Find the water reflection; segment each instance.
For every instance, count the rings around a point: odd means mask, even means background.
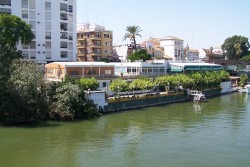
[[[169,155],[171,162],[183,162],[184,155],[190,159],[195,158],[194,155],[206,154],[208,151],[208,157],[213,155],[214,143],[221,147],[228,144],[229,146],[236,141],[244,142],[244,140],[250,137],[249,99],[247,94],[238,94],[236,93],[219,97],[209,98],[207,103],[179,103],[147,108],[139,110],[132,110],[104,116],[98,119],[84,121],[65,123],[55,126],[40,127],[34,128],[16,127],[6,128],[0,127],[0,166],[19,166],[20,161],[25,166],[153,166],[151,160],[160,160],[158,166],[165,166],[160,164],[167,164],[167,158],[160,155]],[[185,166],[184,163],[176,166]],[[187,153],[192,152],[192,157]],[[179,156],[178,160],[173,158]],[[210,166],[205,164],[201,166]],[[48,124],[54,124],[53,122]]]

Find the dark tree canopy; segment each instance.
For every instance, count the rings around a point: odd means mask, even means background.
[[[21,44],[29,44],[32,40],[34,37],[34,35],[32,31],[31,30],[31,26],[27,24],[26,23],[26,22],[22,20],[18,17],[13,15],[5,14],[0,14],[0,39],[1,45],[9,45],[10,47],[14,47],[19,43],[17,42],[21,42]]]
[[[137,60],[143,60],[144,63],[146,60],[150,60],[152,56],[150,54],[146,53],[148,52],[144,49],[137,51],[131,54],[131,55],[127,58],[133,62]]]
[[[226,57],[230,60],[237,60],[247,55],[248,55],[249,51],[248,50],[250,46],[247,38],[243,36],[239,36],[235,35],[235,36],[230,37],[225,40],[222,46],[221,46],[224,53]]]

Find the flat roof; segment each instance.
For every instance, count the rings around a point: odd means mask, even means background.
[[[222,66],[220,64],[206,63],[201,63],[203,62],[197,63],[198,62],[192,63],[170,63],[172,62],[168,63],[171,65],[182,66],[182,67],[187,66]]]
[[[48,63],[51,64],[59,64],[65,66],[114,66],[114,65],[110,63],[100,62],[54,62],[52,63]]]

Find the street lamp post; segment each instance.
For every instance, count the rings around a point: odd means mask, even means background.
[[[90,101],[91,100],[90,95],[90,90],[89,88],[87,92],[88,96],[88,101]]]
[[[134,91],[135,87],[133,84],[133,86],[133,98],[135,95]]]
[[[118,87],[118,97],[119,95],[119,91],[120,87],[118,85],[117,89]]]
[[[155,85],[157,86],[157,95],[159,95],[159,84]]]

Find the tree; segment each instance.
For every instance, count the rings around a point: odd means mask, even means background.
[[[125,91],[129,90],[129,84],[124,80],[120,79],[116,79],[114,80],[113,80],[109,86],[109,90],[116,92],[121,91]]]
[[[248,55],[249,51],[248,50],[250,47],[248,40],[249,39],[243,36],[239,36],[235,35],[235,36],[230,37],[225,40],[222,46],[221,46],[224,53],[226,57],[230,60],[237,60],[247,55]]]
[[[99,86],[99,84],[97,80],[93,77],[91,78],[81,78],[79,82],[79,85],[81,89],[86,90],[90,89],[91,90],[96,90]]]
[[[19,42],[22,44],[27,44],[31,42],[34,37],[34,35],[32,31],[31,30],[31,26],[26,24],[26,22],[21,20],[19,17],[13,15],[5,14],[0,14],[0,63],[1,61],[0,68],[0,92],[7,89],[5,84],[8,79],[10,75],[10,66],[13,60],[21,57],[21,51],[16,50],[16,46]],[[0,101],[2,101],[1,98]]]
[[[242,87],[244,87],[247,83],[248,79],[248,75],[246,74],[242,74],[240,77],[239,85]]]
[[[11,76],[14,73],[11,73],[11,67],[13,60],[20,58],[21,58],[22,54],[21,51],[17,50],[16,46],[19,42],[22,44],[29,44],[32,40],[34,38],[34,34],[32,33],[30,25],[27,25],[25,21],[23,21],[18,17],[13,15],[5,14],[0,14],[0,70],[0,116],[4,116],[1,118],[5,118],[5,115],[10,111],[14,110],[16,106],[14,105],[16,100],[18,102],[19,95],[11,91],[10,85],[8,84]]]
[[[132,25],[134,26],[127,26],[126,30],[127,32],[124,36],[124,40],[129,39],[132,41],[133,41],[134,45],[134,48],[136,52],[137,50],[136,41],[135,37],[136,39],[136,36],[142,37],[139,33],[142,31],[140,27],[138,26]]]
[[[240,59],[241,60],[246,61],[250,61],[250,54],[249,54],[245,56]]]
[[[136,79],[132,81],[129,85],[130,90],[139,90],[152,89],[155,85],[153,81],[148,78],[143,78],[139,79]]]
[[[8,90],[4,93],[6,93],[4,97],[7,97],[6,101],[2,101],[0,106],[1,116],[2,122],[7,123],[17,123],[31,121],[35,121],[44,120],[47,115],[47,99],[45,85],[43,77],[43,74],[39,65],[33,62],[29,62],[20,60],[14,60],[11,66],[11,72],[10,79],[6,82],[8,86]]]
[[[32,40],[34,37],[34,35],[32,31],[31,30],[31,25],[27,25],[25,21],[21,20],[22,19],[14,15],[4,14],[0,14],[0,39],[1,47],[5,45],[7,45],[12,48],[16,48],[16,46],[18,43],[19,42],[22,44],[29,44]]]
[[[146,53],[148,52],[144,49],[137,51],[131,54],[128,58],[130,60],[132,61],[130,62],[133,62],[137,60],[143,60],[144,63],[146,60],[150,60],[152,56],[150,54]]]

